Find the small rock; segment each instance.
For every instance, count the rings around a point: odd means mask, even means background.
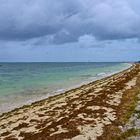
[[[118,126],[118,127],[121,131],[125,131],[124,130],[123,126]]]
[[[137,119],[135,122],[136,128],[139,129],[140,127],[140,119]]]
[[[140,94],[138,94],[138,98],[140,99]]]
[[[135,110],[140,111],[140,105],[136,105],[138,106],[135,108]]]

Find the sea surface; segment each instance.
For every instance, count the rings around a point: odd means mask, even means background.
[[[59,93],[76,86],[104,77],[118,71],[120,71],[130,66],[130,64],[126,63],[102,63],[83,62],[79,63],[0,63],[0,113],[7,111],[9,111],[17,107],[19,107],[23,105],[28,104],[34,101],[42,99]]]

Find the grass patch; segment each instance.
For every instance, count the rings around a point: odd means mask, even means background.
[[[129,129],[125,132],[118,136],[115,136],[114,140],[125,140],[129,137],[137,135],[137,134],[139,130],[139,129],[138,129],[133,128]]]
[[[139,88],[135,88],[134,90],[130,90],[128,94],[132,96],[129,96],[125,99],[128,99],[128,101],[125,105],[123,109],[124,110],[123,114],[119,119],[119,124],[123,126],[124,125],[127,123],[133,113],[136,113],[138,115],[138,119],[140,119],[140,112],[139,110],[135,110],[135,109],[137,105],[138,99],[139,101],[138,95],[140,92]],[[129,129],[126,131],[120,134],[118,132],[118,135],[114,136],[113,140],[125,140],[129,137],[139,135],[140,133],[140,129],[130,128],[132,129]]]
[[[122,125],[126,124],[126,123],[129,119],[133,113],[135,113],[136,110],[135,110],[137,103],[139,99],[138,100],[138,95],[140,92],[137,88],[134,90],[130,90],[128,94],[129,96],[126,98],[127,102],[123,107],[124,112],[123,110],[122,114],[124,114],[120,117],[119,122],[119,124]],[[140,111],[139,114],[140,116]]]

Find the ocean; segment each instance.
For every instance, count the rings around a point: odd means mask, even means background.
[[[7,111],[9,111],[17,107],[19,107],[23,105],[28,104],[34,101],[40,100],[59,93],[82,84],[101,78],[126,68],[130,66],[130,64],[126,63],[104,63],[80,62],[75,63],[71,62],[67,63],[55,63],[51,62],[53,63],[0,63],[0,113]]]

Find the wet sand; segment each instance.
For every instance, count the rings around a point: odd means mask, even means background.
[[[105,133],[106,127],[114,124],[118,117],[119,108],[123,101],[123,96],[132,89],[137,86],[137,80],[139,80],[140,74],[140,64],[135,63],[128,69],[108,77],[90,83],[68,91],[59,95],[33,103],[30,105],[23,106],[23,107],[4,114],[0,116],[0,139],[3,140],[49,140],[64,140],[62,139],[69,140],[90,140],[103,139]]]

